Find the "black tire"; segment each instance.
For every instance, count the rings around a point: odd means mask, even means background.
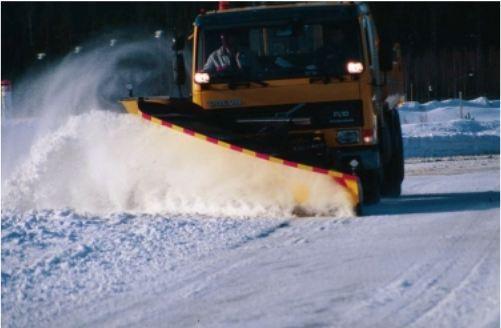
[[[404,166],[403,143],[398,110],[391,110],[388,114],[387,119],[388,117],[387,123],[390,128],[392,153],[390,161],[384,165],[384,179],[382,189],[382,195],[389,197],[399,197],[401,194],[401,186],[404,176]]]
[[[361,180],[363,192],[363,204],[375,204],[379,202],[381,197],[381,174],[380,170],[367,170],[361,174]]]

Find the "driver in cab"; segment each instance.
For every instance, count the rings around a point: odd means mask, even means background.
[[[244,52],[239,50],[237,46],[237,40],[232,34],[220,34],[221,46],[210,54],[204,66],[202,71],[211,75],[237,72],[249,67],[247,61],[247,57]]]

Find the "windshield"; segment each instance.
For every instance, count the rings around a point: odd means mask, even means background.
[[[358,22],[355,20],[350,23],[294,23],[281,25],[211,30],[201,33],[197,64],[197,70],[209,73],[212,82],[223,81],[230,79],[250,79],[260,80],[310,76],[342,76],[346,74],[345,68],[348,61],[362,61],[362,52]]]

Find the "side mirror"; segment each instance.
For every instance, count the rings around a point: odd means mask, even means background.
[[[172,50],[174,51],[173,66],[173,77],[176,84],[180,86],[185,84],[186,80],[184,57],[183,53],[185,40],[184,36],[178,36],[172,39]]]
[[[182,51],[184,50],[185,42],[185,37],[182,35],[178,36],[177,36],[172,39],[172,50],[176,52]]]
[[[173,76],[174,80],[177,85],[184,85],[186,81],[186,77],[184,59],[183,54],[176,54],[174,58],[173,69]]]
[[[381,71],[386,72],[391,71],[393,68],[393,48],[391,42],[384,42],[384,41],[380,43],[379,52],[380,69]]]

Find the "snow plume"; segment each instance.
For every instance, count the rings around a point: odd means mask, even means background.
[[[23,89],[17,91],[31,96],[18,103],[19,110],[25,113],[38,113],[37,117],[29,122],[37,128],[32,141],[24,143],[23,149],[3,146],[24,137],[12,131],[16,125],[4,124],[3,133],[9,137],[2,140],[4,156],[15,157],[17,152],[25,152],[26,156],[2,177],[2,207],[23,210],[54,208],[72,208],[78,211],[99,214],[118,212],[189,214],[248,217],[289,215],[300,207],[303,212],[315,215],[352,215],[352,209],[348,194],[327,176],[299,170],[260,160],[216,146],[146,122],[134,116],[118,112],[113,101],[125,95],[125,84],[132,82],[137,95],[168,93],[169,51],[159,43],[141,41],[110,48],[96,48],[78,56],[69,56],[60,63],[23,85]]]
[[[118,100],[128,95],[127,84],[132,85],[135,96],[168,94],[170,90],[172,73],[170,59],[172,55],[170,48],[170,42],[164,39],[140,38],[126,41],[125,36],[116,35],[112,43],[109,36],[84,45],[78,53],[72,52],[57,62],[43,64],[39,64],[21,81],[16,83],[14,91],[14,106],[11,115],[18,116],[35,116],[43,119],[50,128],[70,116],[88,111],[93,109],[120,110]]]
[[[147,37],[138,35],[137,31],[127,31],[127,33],[116,33],[84,44],[78,53],[72,52],[58,60],[38,62],[20,81],[15,81],[13,91],[13,105],[8,110],[2,123],[2,174],[7,177],[14,167],[18,166],[22,160],[26,159],[27,153],[34,141],[39,139],[66,123],[70,117],[93,110],[108,110],[121,111],[119,99],[128,96],[127,84],[132,84],[134,95],[151,95],[168,94],[171,83],[171,55],[170,44],[164,39],[155,39],[151,36]]]

